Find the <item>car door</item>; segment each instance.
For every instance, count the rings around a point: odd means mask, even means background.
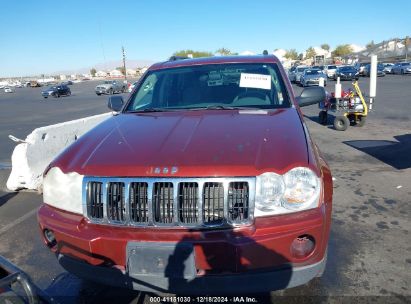
[[[392,69],[392,73],[395,74],[397,74],[397,69],[398,71],[399,64],[398,63],[394,65]]]

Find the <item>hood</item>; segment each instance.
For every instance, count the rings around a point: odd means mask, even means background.
[[[120,114],[105,121],[83,136],[61,154],[51,166],[58,166],[64,172],[77,172],[84,175],[103,176],[152,176],[165,175],[194,177],[207,176],[254,176],[268,171],[283,173],[297,165],[307,165],[308,159],[306,139],[302,123],[296,109],[288,108],[271,111],[255,110],[218,110],[182,111],[130,114]]]
[[[112,86],[112,84],[100,84],[96,86],[97,87],[95,88],[100,87],[108,88]]]
[[[322,77],[325,78],[325,74],[321,73],[322,74],[318,74],[312,75],[313,74],[308,75],[304,75],[304,78],[309,79],[317,79]]]

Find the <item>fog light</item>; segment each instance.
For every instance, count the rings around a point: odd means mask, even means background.
[[[314,238],[308,235],[302,235],[293,240],[293,241],[291,245],[291,253],[294,257],[299,258],[304,258],[309,256],[314,250],[315,246],[315,242]]]
[[[51,247],[52,247],[56,245],[56,241],[55,236],[52,230],[44,229],[43,234],[48,246]]]

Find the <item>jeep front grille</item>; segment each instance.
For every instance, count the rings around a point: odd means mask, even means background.
[[[84,214],[92,223],[134,226],[156,226],[210,227],[230,225],[234,226],[248,224],[253,221],[255,187],[255,178],[249,177],[239,178],[130,178],[84,177],[83,182],[83,206]]]

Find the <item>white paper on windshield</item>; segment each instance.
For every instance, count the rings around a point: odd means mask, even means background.
[[[239,87],[252,88],[254,88],[270,90],[271,88],[271,75],[258,74],[242,73],[241,74]]]

